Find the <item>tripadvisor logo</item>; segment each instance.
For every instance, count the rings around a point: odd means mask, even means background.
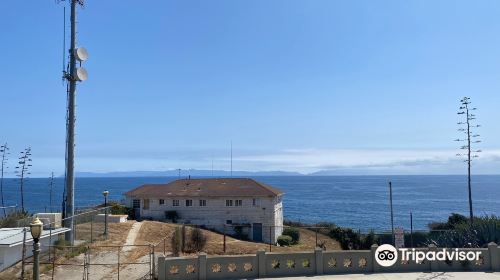
[[[451,249],[444,248],[438,251],[420,251],[415,249],[401,248],[399,250],[402,261],[415,261],[416,263],[420,263],[425,260],[430,261],[478,261],[482,252],[469,250],[467,251],[457,249],[459,248]],[[397,261],[398,257],[398,249],[391,245],[387,244],[380,245],[375,252],[375,260],[380,266],[387,267],[394,265]]]
[[[375,259],[378,264],[384,267],[388,267],[394,265],[396,262],[398,258],[398,253],[396,249],[396,248],[391,245],[387,244],[383,244],[376,249],[375,254]]]

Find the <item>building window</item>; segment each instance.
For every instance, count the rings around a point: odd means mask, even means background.
[[[188,207],[192,206],[192,202],[194,201],[190,200],[186,200],[185,203],[186,207]]]
[[[144,199],[143,202],[143,208],[144,210],[148,210],[149,208],[149,204],[150,200],[148,199]]]
[[[139,209],[140,207],[140,199],[134,199],[133,202],[133,209]]]
[[[260,203],[259,199],[255,198],[254,197],[252,204],[254,206],[259,206],[260,204]]]
[[[235,206],[242,206],[242,200],[235,200]]]
[[[179,206],[179,200],[173,200],[173,206],[177,206],[175,207]]]
[[[232,224],[232,220],[226,220],[226,224]]]
[[[159,204],[162,205],[165,203],[164,199],[159,199]]]
[[[204,207],[206,206],[206,200],[199,200],[199,206]]]
[[[233,201],[231,200],[226,200],[226,207],[234,206],[233,205]]]

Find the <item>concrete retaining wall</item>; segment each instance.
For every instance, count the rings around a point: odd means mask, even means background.
[[[402,272],[417,271],[421,272],[440,271],[500,271],[500,247],[494,243],[490,243],[488,248],[463,248],[458,251],[481,251],[480,261],[471,262],[449,261],[425,261],[418,263],[411,261],[397,261],[392,267],[383,267],[377,264],[374,257],[378,245],[373,245],[371,250],[331,251],[324,251],[318,248],[313,252],[275,253],[267,253],[261,250],[255,255],[217,256],[208,256],[203,253],[196,257],[188,257],[170,258],[162,257],[158,258],[158,280],[196,280],[252,278],[267,277],[316,275],[327,274],[343,274],[389,272]],[[434,245],[420,251],[439,250]]]

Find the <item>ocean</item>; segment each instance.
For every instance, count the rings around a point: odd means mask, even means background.
[[[394,219],[395,226],[410,229],[410,212],[413,212],[413,228],[419,230],[425,230],[430,222],[445,220],[452,212],[468,215],[468,197],[466,176],[291,176],[253,177],[257,180],[282,189],[285,193],[283,201],[285,219],[309,223],[325,221],[365,231],[372,229],[379,231],[390,230],[390,216],[388,182],[392,180]],[[102,190],[108,190],[110,200],[121,200],[123,193],[144,183],[164,183],[178,178],[172,177],[155,177],[111,178],[76,178],[75,206],[82,207],[103,203]],[[500,175],[473,175],[472,185],[473,206],[475,215],[500,215]],[[28,178],[25,185],[25,208],[31,212],[47,211],[50,207],[49,179],[39,178]],[[4,182],[5,205],[20,205],[19,179],[6,178]],[[60,209],[64,182],[62,178],[56,178],[53,190],[53,209]]]

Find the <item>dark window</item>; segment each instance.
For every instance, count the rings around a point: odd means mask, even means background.
[[[233,206],[233,201],[231,200],[226,200],[226,206],[228,207]]]
[[[186,200],[185,203],[186,207],[188,207],[192,206],[192,200]]]
[[[173,200],[173,206],[179,206],[179,200]]]
[[[139,209],[140,207],[140,200],[138,199],[134,199],[133,202],[133,208],[135,209]]]
[[[199,206],[203,207],[206,206],[206,200],[199,200]]]
[[[232,224],[232,220],[226,220],[226,224]]]
[[[165,203],[164,199],[160,199],[159,202],[160,205],[163,205]]]

